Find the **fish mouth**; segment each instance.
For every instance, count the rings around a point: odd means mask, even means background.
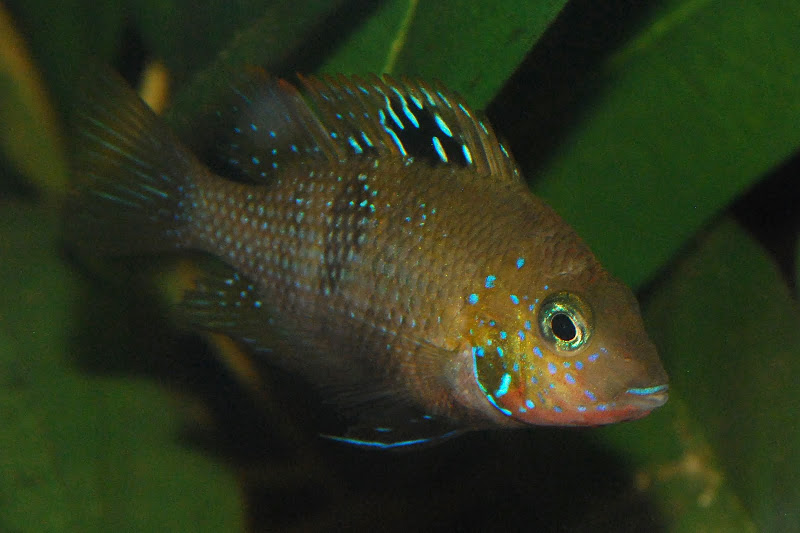
[[[663,384],[655,386],[638,388],[630,388],[625,391],[627,402],[633,406],[644,411],[649,411],[665,404],[668,398],[668,394],[669,384]]]

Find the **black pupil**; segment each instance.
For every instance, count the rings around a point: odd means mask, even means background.
[[[574,323],[568,315],[559,312],[552,317],[551,322],[552,331],[556,337],[563,341],[572,341],[576,336],[577,332]]]

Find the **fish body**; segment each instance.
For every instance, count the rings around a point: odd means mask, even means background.
[[[191,155],[129,90],[109,77],[96,84],[77,120],[76,183],[68,208],[70,241],[86,251],[113,254],[199,250],[220,258],[227,266],[219,272],[209,272],[181,304],[183,314],[199,328],[218,330],[251,344],[261,358],[305,377],[342,408],[348,427],[330,438],[378,448],[417,444],[475,429],[530,425],[596,425],[637,418],[666,401],[667,377],[645,331],[632,292],[605,271],[574,231],[551,209],[528,191],[513,160],[489,127],[455,95],[442,88],[410,80],[343,78],[303,78],[304,95],[286,82],[259,74],[234,87],[234,99],[220,112],[223,161],[238,180],[217,175]]]

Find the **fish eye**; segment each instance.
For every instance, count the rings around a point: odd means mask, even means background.
[[[554,335],[561,340],[565,342],[570,342],[576,337],[577,333],[576,327],[569,315],[562,313],[556,313],[551,320],[551,327]]]
[[[567,292],[558,292],[548,297],[542,302],[539,314],[539,324],[543,337],[554,344],[557,349],[564,351],[573,351],[583,346],[587,343],[592,331],[592,313],[590,307],[577,295]]]

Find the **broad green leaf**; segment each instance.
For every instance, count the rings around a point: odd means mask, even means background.
[[[53,99],[52,105],[59,111],[63,113],[69,110],[77,77],[86,71],[87,65],[111,60],[121,37],[123,18],[122,4],[118,2],[87,2],[83,0],[12,0],[7,4],[18,29],[25,37],[35,62],[42,73],[46,88]]]
[[[136,0],[132,5],[143,39],[157,58],[163,60],[179,84],[192,73],[205,67],[213,58],[217,52],[225,48],[237,34],[260,24],[265,31],[261,34],[262,54],[269,56],[278,45],[278,39],[291,33],[274,34],[282,25],[304,20],[305,10],[311,2],[266,2],[262,0],[206,1],[201,4],[186,0]],[[291,16],[290,8],[302,10],[304,16]],[[270,18],[269,26],[264,28],[264,22]]]
[[[0,3],[0,125],[0,151],[27,179],[36,184],[38,189],[55,195],[66,191],[67,167],[57,126],[56,116],[42,82],[39,72],[33,63],[23,38],[17,31],[8,12]],[[40,157],[48,153],[51,157]]]
[[[365,23],[325,64],[324,71],[365,74],[371,72],[404,74],[443,81],[448,87],[461,93],[474,106],[484,108],[509,77],[565,4],[565,0],[552,0],[532,3],[521,0],[506,0],[499,2],[462,2],[455,0],[424,2],[416,0],[392,0],[384,4],[379,12]]]
[[[181,64],[181,58],[172,54],[170,46],[156,46],[167,58],[167,64],[177,63],[181,73],[195,67],[193,75],[188,83],[179,90],[173,104],[168,111],[167,118],[179,132],[188,135],[198,126],[190,123],[191,119],[207,111],[209,106],[216,104],[219,97],[245,68],[256,66],[275,68],[306,42],[314,37],[311,33],[331,11],[341,4],[343,0],[303,0],[296,2],[275,2],[257,10],[255,3],[247,2],[242,4],[241,11],[250,13],[250,17],[229,19],[225,17],[202,11],[194,15],[202,17],[205,25],[220,26],[215,32],[216,38],[200,46],[203,57],[209,57],[207,64],[199,64],[199,59],[191,64]],[[157,17],[150,19],[151,33],[158,35],[170,24],[182,24],[181,17],[184,10],[178,10],[164,21]],[[183,35],[187,40],[186,47],[197,47],[197,41],[188,33]],[[231,39],[224,42],[223,37],[232,35]]]
[[[310,30],[320,31],[319,23],[323,15],[332,13],[341,2],[306,0],[301,9],[287,3],[276,3],[236,33],[235,38],[221,47],[215,59],[202,69],[178,95],[168,117],[180,130],[188,132],[192,129],[181,119],[193,116],[214,100],[231,79],[231,74],[246,65],[259,65],[276,68],[293,52],[302,54],[304,49],[315,50],[322,58],[329,54],[321,71],[359,74],[389,72],[442,80],[447,86],[458,91],[473,105],[483,108],[496,93],[565,4],[565,0],[532,4],[515,0],[465,6],[462,2],[450,1],[431,3],[412,0],[392,0],[379,4],[353,27],[340,16],[334,19],[341,27],[327,29],[327,33],[321,37]],[[176,13],[163,19],[154,17],[158,34],[180,14]],[[319,40],[336,32],[335,49],[331,54]],[[202,47],[205,55],[221,39],[214,37]],[[216,29],[214,35],[231,34],[231,27]],[[290,73],[304,65],[289,65]],[[429,53],[435,47],[436,54]]]
[[[178,442],[182,425],[168,394],[150,379],[93,375],[77,365],[81,351],[71,354],[82,315],[79,311],[85,289],[75,273],[62,261],[57,247],[58,217],[44,209],[5,202],[0,203],[0,293],[0,420],[0,530],[21,532],[104,531],[241,531],[242,521],[238,487],[230,471],[207,455]],[[98,335],[114,325],[113,314],[105,313],[104,322],[95,326]],[[119,343],[130,342],[118,330],[114,335]],[[114,352],[93,357],[119,356]]]
[[[602,64],[594,79],[587,73],[583,81],[596,83],[592,93],[581,95],[582,113],[538,176],[531,176],[535,189],[575,226],[611,270],[635,286],[648,279],[699,228],[736,195],[792,153],[800,144],[800,50],[796,31],[800,21],[800,7],[778,0],[760,2],[668,0],[659,3],[632,39]],[[516,154],[525,160],[524,144],[516,143]],[[564,95],[551,95],[544,98],[555,101]],[[552,134],[542,130],[540,138]],[[529,161],[531,167],[542,162]]]
[[[800,235],[798,235],[796,239],[795,250],[794,265],[795,269],[794,274],[794,279],[796,291],[796,297],[800,300]]]
[[[606,429],[604,436],[634,461],[677,531],[800,531],[800,432],[794,430],[800,406],[796,377],[800,370],[800,311],[773,260],[738,225],[725,218],[709,231],[654,289],[645,307],[647,322],[665,360],[671,380],[671,398],[667,406],[644,422]]]

